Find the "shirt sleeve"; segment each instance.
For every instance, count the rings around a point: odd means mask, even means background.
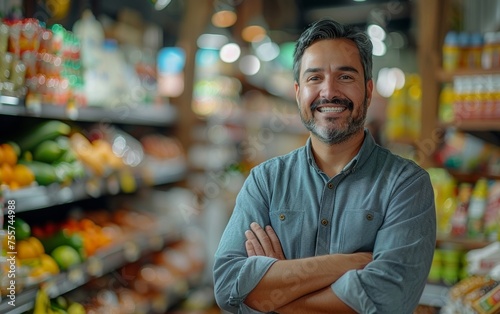
[[[269,224],[269,215],[267,198],[256,178],[254,169],[245,182],[237,197],[234,210],[221,238],[219,245],[214,257],[214,289],[216,301],[221,308],[232,313],[258,313],[247,306],[243,303],[248,294],[252,291],[262,278],[269,268],[278,259],[262,256],[248,257],[244,244],[246,240],[244,232],[250,228],[250,223],[255,221],[262,226]]]
[[[334,292],[341,300],[360,313],[412,313],[417,306],[425,285],[434,253],[436,237],[436,216],[433,189],[428,175],[423,169],[419,176],[402,178],[394,186],[399,187],[391,194],[392,199],[386,213],[384,223],[377,235],[373,255],[373,261],[362,270],[353,270],[348,272],[331,285]]]

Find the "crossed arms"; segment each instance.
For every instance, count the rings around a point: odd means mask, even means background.
[[[335,294],[329,286],[349,270],[364,268],[372,259],[372,253],[334,254],[291,260],[286,260],[279,240],[273,229],[269,226],[262,228],[256,223],[251,223],[251,229],[245,232],[246,241],[245,246],[248,256],[265,256],[279,259],[268,270],[258,284],[250,293],[245,300],[245,304],[254,309],[263,312],[294,313],[336,313],[357,313],[343,302]]]

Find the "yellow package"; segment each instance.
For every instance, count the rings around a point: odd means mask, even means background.
[[[492,314],[497,313],[500,308],[500,286],[497,286],[485,295],[473,303],[473,308],[480,314]]]

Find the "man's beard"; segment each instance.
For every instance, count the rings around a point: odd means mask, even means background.
[[[351,116],[346,120],[347,128],[343,130],[340,126],[334,127],[319,127],[313,117],[306,122],[301,110],[299,110],[301,119],[305,127],[315,136],[321,141],[326,144],[331,145],[342,143],[349,139],[361,129],[364,129],[368,105],[367,104],[368,100],[365,93],[364,101],[362,105],[360,114],[356,117]],[[344,98],[342,99],[336,99],[328,101],[322,101],[321,104],[330,103],[337,104],[341,103],[346,104],[347,110],[353,111],[352,101]],[[314,112],[319,103],[311,105],[311,111]],[[335,123],[332,117],[331,122]]]

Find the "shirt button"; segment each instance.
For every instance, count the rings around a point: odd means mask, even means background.
[[[328,221],[327,219],[323,219],[322,218],[321,223],[323,226],[327,226],[329,222]]]
[[[373,220],[373,215],[371,214],[367,214],[366,217],[367,220],[369,221]]]
[[[280,214],[279,217],[279,218],[281,221],[285,220],[285,215],[284,214]]]
[[[334,187],[333,183],[329,183],[328,186],[329,189],[332,189]]]

